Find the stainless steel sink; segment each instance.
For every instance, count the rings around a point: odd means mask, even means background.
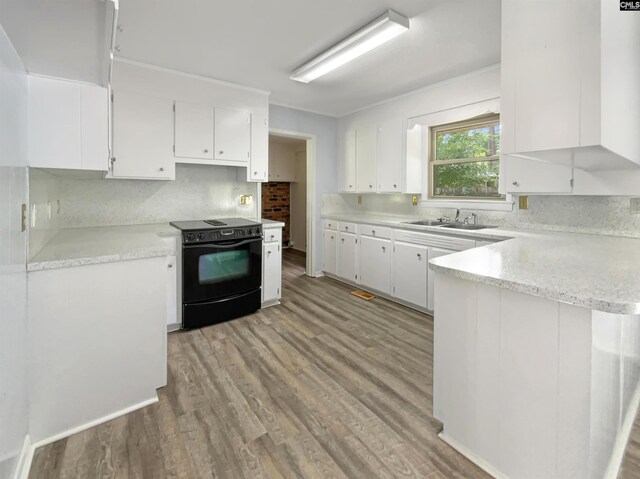
[[[442,226],[446,224],[446,223],[440,221],[434,220],[421,220],[417,221],[409,221],[404,223],[408,224],[426,226]]]
[[[458,229],[465,230],[478,230],[488,228],[494,228],[497,226],[483,225],[479,225],[459,223],[446,223],[441,226],[444,228]]]

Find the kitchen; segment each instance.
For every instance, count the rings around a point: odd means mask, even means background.
[[[631,5],[603,0],[376,1],[330,2],[331,6],[292,1],[279,5],[156,1],[0,1],[0,89],[1,273],[0,478],[115,477],[640,477],[640,365],[638,248],[640,241],[640,16]],[[263,217],[263,185],[273,185],[278,160],[270,149],[270,134],[304,145],[304,227],[291,248],[284,233],[293,217]]]

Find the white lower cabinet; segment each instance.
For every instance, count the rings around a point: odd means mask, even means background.
[[[418,306],[422,308],[427,308],[428,286],[428,248],[424,246],[409,244],[408,243],[396,242],[394,246],[393,265],[393,295],[399,299]]]
[[[337,274],[337,250],[338,240],[337,238],[338,234],[336,230],[324,229],[323,258],[323,270],[328,273],[333,274]]]
[[[362,284],[376,290],[387,294],[391,294],[391,241],[387,239],[378,238],[366,236],[361,236],[359,245],[360,263],[360,280]]]
[[[434,274],[430,271],[428,275],[428,283],[427,306],[427,310],[434,311]],[[456,253],[458,251],[436,248],[429,248],[428,255],[428,260],[430,261],[438,257],[443,256],[450,254]]]
[[[281,296],[282,255],[282,250],[280,242],[263,243],[263,270],[262,293],[262,303],[274,302],[279,300]]]
[[[349,281],[357,281],[356,264],[357,242],[357,236],[353,233],[339,232],[338,253],[338,258],[337,275]]]

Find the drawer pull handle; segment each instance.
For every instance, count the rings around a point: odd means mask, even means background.
[[[375,235],[376,234],[375,230],[372,230],[372,235]]]
[[[515,185],[516,187],[519,186],[519,182],[518,181],[515,181],[512,183],[514,187]]]
[[[420,260],[421,258],[422,257],[420,253],[417,253],[417,256]]]

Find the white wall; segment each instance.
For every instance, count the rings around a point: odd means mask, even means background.
[[[307,181],[306,174],[307,170],[306,165],[307,158],[306,149],[295,152],[294,159],[298,182],[291,183],[291,211],[290,242],[295,250],[306,252],[307,248],[306,234],[307,232]]]
[[[26,150],[27,78],[23,65],[0,25],[0,479],[12,478],[18,465],[20,454],[28,432],[28,400],[26,355],[27,337],[26,298],[26,234],[20,231],[21,203],[27,203]]]
[[[320,272],[322,268],[322,246],[321,199],[323,194],[337,191],[337,165],[336,161],[337,149],[337,122],[336,118],[274,105],[270,105],[270,128],[307,133],[316,136],[316,152],[314,176],[316,181],[315,204],[315,234],[313,239],[315,246],[315,263],[312,267],[314,272]]]

